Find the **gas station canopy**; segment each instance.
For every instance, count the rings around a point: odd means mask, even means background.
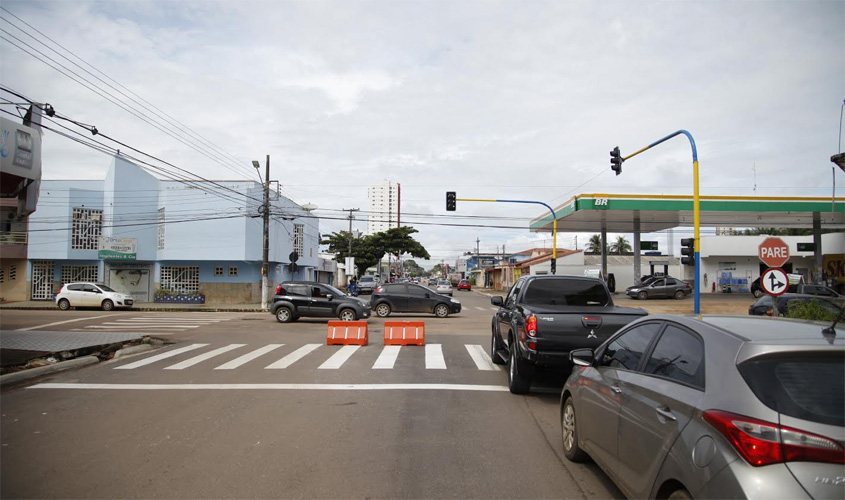
[[[595,232],[603,229],[608,232],[623,233],[634,233],[638,222],[640,233],[656,232],[682,226],[694,226],[693,196],[676,195],[588,194],[582,194],[555,208],[558,232]],[[823,228],[845,228],[845,198],[775,197],[699,196],[700,227],[759,227],[812,228],[815,214]],[[553,227],[552,213],[547,213],[532,220],[529,227],[532,232],[551,232]]]

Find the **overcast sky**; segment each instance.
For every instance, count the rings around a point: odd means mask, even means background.
[[[551,245],[551,235],[529,233],[527,221],[546,212],[540,206],[458,202],[457,218],[445,218],[445,191],[456,190],[459,198],[534,199],[555,207],[582,193],[693,194],[689,141],[680,136],[625,163],[620,177],[609,170],[609,150],[618,145],[625,156],[681,128],[691,132],[699,150],[701,195],[831,196],[833,179],[830,156],[840,151],[840,115],[845,94],[845,1],[831,1],[349,1],[3,1],[0,83],[34,100],[51,104],[60,114],[97,127],[100,132],[208,179],[258,179],[250,161],[271,156],[271,179],[280,181],[284,194],[300,204],[317,204],[323,234],[348,228],[342,209],[361,208],[354,228],[366,230],[367,186],[386,180],[401,183],[403,219],[420,231],[416,236],[437,261],[453,262],[465,250],[497,251],[504,244],[508,252]],[[111,157],[48,132],[43,141],[44,179],[103,179]],[[128,102],[128,96],[177,120],[185,128],[181,141],[153,127],[161,118],[142,119],[109,101]],[[845,174],[836,168],[836,196],[845,196]],[[107,86],[40,43],[44,42],[106,82]],[[575,248],[574,234],[560,234],[558,247]],[[77,82],[83,76],[101,88],[92,90]],[[581,249],[590,233],[577,235]],[[465,224],[471,227],[443,227],[441,223]]]

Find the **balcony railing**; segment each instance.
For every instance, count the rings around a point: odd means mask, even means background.
[[[27,245],[27,232],[0,232],[0,245]]]

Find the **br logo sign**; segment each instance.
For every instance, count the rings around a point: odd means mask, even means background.
[[[788,246],[781,238],[773,237],[767,237],[758,247],[758,256],[763,263],[770,267],[780,267],[788,261],[789,257],[789,250]]]

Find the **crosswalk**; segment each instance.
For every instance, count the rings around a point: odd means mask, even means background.
[[[183,370],[202,364],[210,366],[214,363],[220,363],[229,353],[240,355],[213,367],[214,370],[234,370],[253,363],[261,363],[264,370],[279,370],[286,369],[310,356],[322,355],[321,360],[330,355],[318,366],[318,370],[340,370],[356,355],[363,351],[375,349],[380,351],[371,369],[376,370],[390,370],[395,368],[397,361],[405,350],[420,350],[419,346],[370,346],[363,348],[356,345],[348,345],[340,347],[321,344],[307,344],[297,347],[291,347],[293,350],[278,357],[286,344],[270,344],[249,350],[250,346],[246,344],[230,344],[219,347],[204,343],[198,343],[166,350],[162,353],[149,356],[142,359],[115,367],[116,370],[133,370],[155,364],[166,370]],[[501,367],[492,363],[484,347],[480,345],[464,344],[465,349],[455,356],[460,364],[470,361],[466,366],[472,366],[481,371],[500,371]],[[424,349],[424,369],[429,370],[448,370],[442,344],[425,344]],[[178,362],[164,366],[166,360],[180,357]],[[189,352],[192,356],[185,359],[180,358]]]
[[[161,335],[193,329],[232,319],[218,314],[201,314],[184,314],[164,316],[150,315],[128,318],[115,319],[95,325],[91,325],[76,329],[74,331],[113,331],[147,333]]]

